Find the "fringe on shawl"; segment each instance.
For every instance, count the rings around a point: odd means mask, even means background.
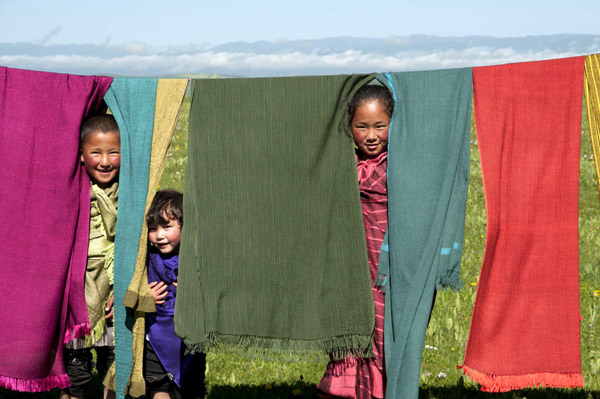
[[[279,360],[283,356],[285,361],[287,354],[291,362],[298,358],[302,359],[314,357],[317,352],[328,354],[332,360],[340,360],[355,357],[373,357],[372,345],[373,335],[364,336],[360,335],[347,335],[311,340],[304,340],[242,335],[223,334],[216,332],[206,333],[206,341],[192,344],[187,337],[183,339],[186,346],[186,354],[204,352],[211,350],[222,352],[231,352],[246,356],[265,358],[274,357],[268,353],[276,354]]]
[[[65,388],[71,385],[67,374],[61,374],[59,375],[54,375],[41,379],[28,380],[4,376],[0,376],[0,386],[14,391],[27,392],[36,392],[49,391],[55,388]]]
[[[106,320],[102,317],[91,331],[85,338],[85,346],[88,347],[92,347],[101,337],[105,328],[106,324]],[[105,306],[104,304],[103,307]]]
[[[437,278],[436,283],[436,291],[440,291],[446,289],[450,289],[454,291],[458,291],[466,284],[462,280],[458,271],[448,271],[445,275]]]
[[[66,329],[64,338],[63,343],[65,344],[77,338],[81,338],[86,336],[90,334],[90,326],[89,322],[85,322],[76,325],[71,328]]]
[[[583,377],[581,373],[536,373],[520,375],[492,375],[483,373],[464,365],[457,368],[463,368],[463,373],[481,385],[481,391],[486,392],[505,392],[513,390],[532,388],[583,388]]]

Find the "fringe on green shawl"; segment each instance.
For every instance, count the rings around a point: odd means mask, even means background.
[[[317,339],[311,341],[242,335],[224,334],[211,332],[207,334],[207,341],[200,343],[186,344],[186,353],[195,353],[213,351],[220,353],[234,353],[251,358],[255,357],[288,361],[295,361],[313,357],[321,353],[328,353],[332,359],[337,360],[352,357],[373,357],[372,344],[372,336],[350,335]],[[365,348],[359,351],[355,348]]]

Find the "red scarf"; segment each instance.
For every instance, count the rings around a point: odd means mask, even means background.
[[[580,387],[584,385],[581,371],[579,326],[578,215],[579,161],[583,68],[584,57],[474,68],[474,104],[488,219],[485,250],[463,371],[482,385],[482,390],[499,392],[535,386],[558,387]]]

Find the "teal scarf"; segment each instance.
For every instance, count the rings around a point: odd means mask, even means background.
[[[460,288],[459,270],[462,248],[469,169],[469,138],[471,94],[471,68],[461,69],[387,74],[377,76],[379,80],[391,90],[397,100],[391,127],[388,154],[388,230],[382,250],[379,269],[381,282],[385,281],[386,298],[384,338],[387,379],[386,398],[417,398],[421,359],[425,335],[436,287]]]
[[[119,211],[115,241],[114,272],[115,334],[116,392],[117,398],[123,398],[132,367],[132,335],[131,331],[132,316],[122,305],[128,285],[131,280],[136,262],[138,244],[144,218],[145,205],[148,187],[148,179],[156,97],[157,79],[115,78],[105,97],[105,101],[114,115],[120,129],[121,149],[121,162],[119,182]]]

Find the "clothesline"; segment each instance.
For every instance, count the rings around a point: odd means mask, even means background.
[[[108,85],[112,79],[0,68],[5,80],[0,82],[0,91],[8,101],[0,102],[0,116],[3,118],[0,126],[0,159],[7,165],[15,164],[15,159],[21,159],[12,174],[14,177],[0,183],[0,232],[13,235],[15,230],[23,242],[15,244],[21,247],[21,253],[33,256],[29,248],[39,246],[39,237],[43,235],[26,222],[13,226],[10,221],[13,214],[32,215],[30,208],[14,209],[29,204],[22,199],[44,196],[30,191],[19,194],[18,202],[12,195],[16,187],[12,183],[26,180],[28,171],[38,170],[39,174],[30,181],[36,184],[59,178],[59,174],[49,175],[34,167],[44,158],[33,152],[25,152],[30,149],[24,143],[34,142],[37,145],[49,137],[61,137],[61,143],[68,143],[53,152],[63,154],[69,151],[70,157],[65,158],[64,171],[66,177],[77,167],[78,127],[86,115],[97,109],[105,91],[109,92],[104,98],[117,118],[121,131],[123,163],[120,182],[119,217],[117,226],[117,254],[115,255],[115,303],[124,303],[136,312],[126,313],[122,307],[116,306],[117,365],[116,376],[117,395],[121,398],[127,387],[132,396],[140,395],[143,389],[143,380],[141,380],[141,364],[137,347],[143,341],[143,312],[151,311],[149,294],[143,283],[145,250],[143,247],[146,241],[142,215],[149,199],[157,186],[167,149],[177,119],[177,112],[185,94],[188,79],[139,79],[139,78],[115,78],[109,90]],[[578,167],[578,137],[581,136],[577,122],[581,115],[581,89],[585,88],[589,122],[594,145],[594,158],[598,171],[599,150],[597,150],[600,134],[599,55],[473,68],[475,78],[475,112],[486,182],[486,201],[494,201],[494,195],[498,195],[504,205],[512,198],[529,198],[529,200],[510,208],[501,208],[502,212],[512,212],[511,210],[536,204],[536,196],[525,196],[524,188],[535,187],[542,180],[540,187],[551,193],[549,198],[556,197],[556,191],[567,193],[553,200],[570,201],[568,211],[562,201],[535,205],[535,209],[563,209],[569,216],[569,236],[573,236],[573,220],[576,232],[577,213],[573,211],[573,198],[576,198],[576,166]],[[249,182],[247,195],[255,195],[255,190],[261,190],[262,194],[276,195],[272,199],[286,193],[295,193],[295,197],[302,198],[304,192],[295,192],[299,186],[293,184],[289,188],[272,191],[276,186],[269,174],[273,165],[279,165],[278,171],[296,170],[304,174],[306,165],[301,163],[291,169],[290,158],[283,156],[284,149],[294,150],[305,147],[317,151],[312,155],[299,160],[310,160],[309,165],[322,168],[323,156],[332,154],[324,150],[326,141],[306,140],[306,131],[322,131],[329,126],[337,129],[343,121],[339,110],[343,110],[343,102],[348,96],[339,86],[323,89],[324,82],[349,79],[337,74],[323,77],[192,80],[197,88],[193,91],[195,110],[190,124],[190,151],[199,151],[188,156],[188,162],[200,171],[211,172],[200,180],[200,172],[189,169],[186,174],[186,185],[201,182],[208,185],[196,195],[186,196],[187,205],[186,212],[191,209],[202,210],[203,201],[216,201],[207,194],[216,192],[220,186],[226,198],[232,199],[231,194],[240,189],[239,185],[230,185],[233,180]],[[23,320],[29,323],[25,326],[14,322],[14,311],[10,316],[0,313],[0,324],[16,326],[14,331],[7,327],[0,334],[0,385],[19,390],[38,391],[66,385],[65,376],[60,364],[60,356],[56,357],[53,364],[50,354],[59,351],[58,343],[64,341],[45,334],[52,323],[60,323],[61,338],[66,333],[65,325],[73,326],[67,309],[58,305],[59,296],[69,293],[69,301],[63,302],[76,309],[82,303],[75,293],[83,287],[78,287],[75,280],[71,285],[61,285],[69,281],[65,276],[74,276],[74,267],[82,267],[81,261],[76,266],[67,254],[71,253],[69,248],[80,248],[81,243],[76,236],[61,249],[61,255],[54,261],[43,255],[39,260],[25,260],[20,254],[2,267],[2,283],[13,286],[15,281],[22,282],[21,288],[26,291],[18,295],[21,300],[13,306],[22,307]],[[485,353],[490,353],[486,345],[493,345],[504,353],[514,344],[517,335],[522,338],[523,333],[516,327],[499,344],[485,334],[486,324],[496,325],[500,316],[508,326],[503,313],[492,313],[492,318],[480,325],[481,319],[477,316],[491,299],[485,300],[489,284],[493,289],[504,285],[506,292],[512,293],[514,289],[492,278],[488,284],[485,267],[493,267],[495,261],[504,266],[508,261],[518,266],[514,273],[517,277],[524,270],[520,259],[502,260],[502,251],[497,249],[493,258],[488,247],[477,298],[482,305],[476,304],[471,336],[469,339],[465,369],[469,375],[484,385],[487,390],[505,390],[534,383],[555,386],[580,386],[582,384],[580,360],[569,357],[569,363],[562,356],[555,373],[570,377],[562,379],[520,379],[521,382],[508,381],[500,377],[503,375],[501,368],[506,366],[508,375],[532,375],[540,368],[532,365],[529,370],[516,371],[519,368],[531,364],[514,358],[504,359],[496,369],[495,361],[485,357]],[[276,276],[284,258],[287,258],[285,250],[273,260],[273,242],[279,242],[278,248],[283,249],[285,242],[276,236],[261,242],[255,230],[259,225],[255,221],[245,226],[251,227],[247,234],[237,240],[231,241],[225,254],[221,254],[216,241],[210,241],[212,238],[235,237],[236,228],[216,236],[202,235],[203,228],[213,232],[232,227],[232,222],[222,223],[216,219],[210,221],[211,213],[191,214],[188,234],[199,227],[197,240],[209,240],[206,246],[216,250],[214,255],[188,249],[188,260],[201,256],[202,262],[219,266],[224,263],[208,260],[210,255],[239,260],[231,264],[231,278],[236,278],[236,271],[252,269],[248,266],[237,270],[244,263],[238,261],[245,258],[236,258],[233,250],[241,242],[253,243],[245,250],[254,251],[253,266],[263,259],[267,260],[262,276]],[[422,85],[431,89],[435,100],[436,90],[446,83],[451,84],[457,77],[436,78],[451,74],[457,70],[426,71],[426,72],[404,72],[391,74],[399,79],[390,86],[397,96],[397,111],[393,120],[400,128],[407,118],[417,115],[412,107],[423,99],[423,90],[415,91],[414,97],[402,97],[411,91],[408,79],[423,74]],[[568,178],[556,177],[556,156],[550,157],[541,144],[527,150],[521,166],[514,165],[514,171],[490,168],[496,158],[486,151],[486,137],[502,140],[491,148],[503,148],[506,154],[514,154],[518,146],[535,144],[532,139],[537,132],[540,140],[552,149],[571,149],[567,155],[571,161],[561,166],[561,170],[570,173]],[[554,292],[556,296],[565,299],[565,311],[562,313],[569,320],[567,323],[554,322],[568,327],[563,330],[569,339],[558,339],[566,348],[558,352],[568,354],[579,353],[579,324],[571,315],[578,313],[578,291],[569,285],[544,290]],[[72,192],[69,204],[57,207],[58,197],[50,196],[46,205],[39,204],[38,222],[59,217],[56,209],[70,210],[60,218],[72,218],[70,233],[84,234],[75,228],[76,215],[73,212],[73,195],[85,197],[84,185],[77,179],[67,179],[68,184],[57,192]],[[202,330],[197,327],[203,323],[190,317],[186,321],[181,312],[176,317],[179,320],[179,328],[186,329],[188,339],[192,336],[200,348],[217,342],[218,334],[226,335],[224,330]],[[231,136],[220,144],[224,147],[215,154],[215,159],[207,164],[193,160],[203,149],[217,150],[211,147],[214,137],[210,132],[224,134],[220,129],[223,120],[230,121],[234,112],[243,124],[231,127]],[[38,269],[32,268],[33,275],[43,275],[43,270],[50,268],[60,272],[47,290],[31,289],[31,284],[36,282],[35,278],[23,281],[23,275],[12,273],[12,270],[22,270],[22,264],[39,265]],[[33,364],[23,365],[5,360],[14,357],[15,348],[11,343],[18,335],[20,339],[27,338],[36,349],[36,356],[41,358]],[[570,264],[569,268],[562,267],[561,272],[569,273],[565,276],[549,272],[550,269],[543,268],[543,282],[557,277],[561,282],[571,279],[575,282],[577,272],[576,240],[570,240],[569,254],[560,264]],[[277,147],[272,139],[264,145],[255,147],[250,135],[244,136],[241,132],[248,134],[247,126],[256,124],[256,137],[265,134],[264,124],[268,122],[274,128],[270,137],[279,137]],[[191,278],[182,282],[180,306],[198,307],[198,287],[187,287],[187,295],[185,285],[191,281]],[[269,215],[278,215],[275,224],[265,225],[263,237],[284,220],[295,223],[289,214],[289,200],[283,201],[280,205],[287,205],[277,213],[271,205]],[[553,350],[538,350],[528,356],[529,362],[547,365],[551,362],[545,356],[552,356]],[[430,243],[443,245],[438,252],[450,247],[459,257],[453,261],[460,264],[462,233],[450,243]],[[321,119],[315,118],[317,111],[313,108],[319,99],[329,98],[335,106],[324,113]],[[406,300],[388,307],[391,313],[387,322],[404,315]],[[506,182],[532,176],[533,180],[521,183],[510,198]],[[488,229],[506,222],[502,213],[488,215]],[[247,208],[252,202],[241,201],[236,206],[240,216],[236,220],[244,220],[242,217],[250,217]],[[413,170],[405,169],[403,178],[416,178],[415,171],[428,171],[432,166],[426,163]],[[279,340],[291,339],[287,327],[279,328],[279,322],[274,325]],[[63,113],[67,119],[48,129],[48,118]],[[322,326],[323,319],[307,318],[303,324],[315,331],[315,326]],[[390,247],[400,237],[406,242],[406,239],[417,239],[410,229],[393,238]],[[415,370],[414,366],[420,364],[420,351],[416,348],[415,355],[409,357],[410,369]],[[352,254],[349,241],[346,244],[336,244],[338,254]],[[53,312],[46,312],[44,317],[33,316],[39,313],[38,303],[47,303]],[[389,276],[397,275],[400,266],[391,257]],[[44,231],[45,242],[56,243],[59,241],[50,231]],[[202,277],[207,280],[222,277],[222,270],[217,267],[212,274]],[[484,86],[478,76],[486,76],[487,71],[498,70],[497,75],[489,75]],[[241,180],[237,167],[243,166],[251,173]],[[279,287],[279,292],[287,296],[294,292],[294,285],[285,289]],[[529,125],[536,110],[542,110],[537,124]],[[428,112],[428,119],[440,117],[438,110],[419,111]],[[499,100],[476,100],[494,92]],[[532,269],[533,274],[530,282],[522,282],[526,286],[541,277],[534,277],[541,270]],[[210,101],[222,95],[222,105],[211,106]],[[539,252],[548,254],[562,249],[553,249],[549,252],[548,246],[541,246]],[[200,147],[192,145],[192,140],[210,140]],[[424,255],[429,257],[439,256],[434,250],[425,250]],[[318,218],[318,229],[323,230],[326,218]],[[312,241],[312,247],[299,252],[297,255],[310,250],[314,256],[314,246],[321,245]],[[516,326],[529,324],[519,314]],[[403,157],[419,154],[410,147],[399,147],[411,152]],[[33,354],[21,352],[18,357],[29,360]],[[349,347],[357,350],[362,345],[352,340]],[[244,310],[247,318],[253,317],[254,308]],[[218,314],[209,309],[202,317],[212,317]],[[266,323],[253,324],[252,329],[261,330]],[[430,178],[429,173],[414,181],[422,186],[422,179]],[[534,329],[527,334],[534,334],[530,341],[539,343]],[[234,151],[230,143],[239,141],[239,151]],[[344,199],[353,190],[345,186],[346,194],[337,196]],[[516,127],[512,128],[502,123],[511,119]],[[492,202],[487,205],[489,213],[497,207]],[[244,325],[245,318],[238,319],[234,326]],[[282,113],[280,106],[289,106],[288,113]],[[225,287],[233,287],[235,280],[228,280]],[[367,320],[359,316],[361,322],[351,327],[352,330]],[[448,126],[448,120],[440,119],[440,126]],[[210,153],[204,154],[202,162],[208,162]],[[15,142],[14,131],[23,132]],[[399,205],[390,204],[391,215]],[[573,73],[554,73],[566,68]],[[174,94],[159,98],[166,90]],[[564,231],[559,230],[560,242],[563,242]],[[235,334],[251,335],[247,329]],[[390,147],[390,157],[399,155]],[[417,369],[417,382],[411,380],[413,389],[416,383],[418,387],[418,366]],[[573,125],[567,128],[562,122],[570,121]],[[507,248],[514,248],[518,243],[508,243]],[[259,279],[253,280],[256,287],[261,287]],[[505,105],[499,108],[495,104],[503,100]],[[547,110],[550,107],[554,110],[550,119]],[[298,179],[314,178],[310,173]],[[413,281],[410,279],[404,282],[411,288]],[[483,339],[477,346],[472,339]],[[218,174],[223,180],[210,179]],[[488,124],[494,133],[486,133]],[[185,254],[182,262],[182,270],[185,270]],[[545,265],[559,256],[551,256]],[[248,85],[249,88],[246,94],[241,89]],[[537,164],[531,154],[538,154]],[[57,136],[58,131],[65,132],[65,136]],[[486,236],[495,237],[491,229]],[[340,284],[332,278],[330,285]],[[221,120],[210,119],[222,114]],[[311,313],[300,309],[297,314]],[[81,84],[75,92],[72,85]],[[361,259],[360,255],[351,256],[352,259]],[[208,118],[202,123],[197,122],[200,118]],[[154,143],[161,136],[162,144]],[[423,147],[426,155],[431,148]],[[399,136],[390,138],[392,144]],[[56,247],[49,252],[59,253]],[[257,98],[263,103],[253,104]],[[11,142],[22,144],[11,147]],[[222,206],[226,201],[216,200]],[[219,125],[207,130],[206,126]],[[22,127],[29,126],[26,134]],[[10,226],[11,232],[2,230]],[[525,237],[538,237],[537,233]],[[548,218],[562,213],[549,214]],[[262,332],[268,337],[272,332]],[[327,95],[334,95],[335,102]],[[272,146],[265,157],[265,150]],[[236,104],[231,100],[238,96]],[[71,97],[71,103],[63,100]],[[218,290],[218,284],[210,287]],[[526,292],[526,289],[517,289],[519,292]],[[569,114],[561,113],[568,108]],[[211,207],[212,215],[218,216]],[[298,141],[291,146],[292,139]],[[273,284],[268,278],[264,282]],[[491,363],[494,371],[489,372]],[[385,84],[388,80],[380,77]],[[220,172],[230,173],[229,177]],[[528,113],[523,120],[523,112]],[[283,187],[283,179],[278,185]],[[398,190],[402,194],[402,184]],[[273,118],[280,113],[282,117]],[[563,334],[559,329],[556,334]]]

